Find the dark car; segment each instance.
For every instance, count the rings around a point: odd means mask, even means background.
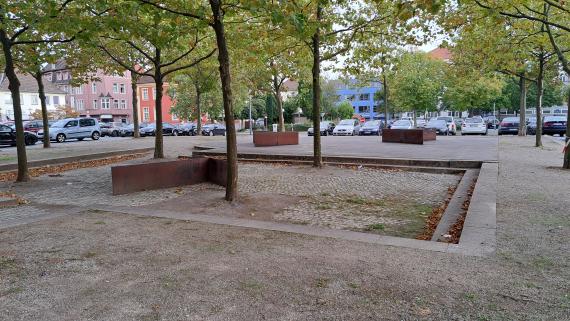
[[[371,120],[373,121],[368,121],[363,124],[360,129],[358,133],[359,136],[370,135],[375,135],[377,136],[381,134],[382,130],[382,122],[379,120]]]
[[[210,136],[214,136],[219,135],[225,136],[226,130],[225,126],[220,124],[207,124],[202,127],[202,135]]]
[[[425,129],[431,129],[437,132],[436,133],[436,134],[447,135],[449,134],[449,130],[447,122],[443,120],[432,119],[426,124]]]
[[[517,135],[520,121],[519,118],[515,117],[508,117],[506,118],[505,118],[500,122],[498,131],[498,135],[507,135],[505,134]]]
[[[542,131],[543,135],[553,135],[557,134],[563,137],[566,132],[567,121],[566,117],[562,116],[545,116]]]
[[[145,127],[141,128],[140,128],[139,132],[141,137],[148,136],[155,136],[156,132],[156,125],[157,124],[153,123]],[[164,122],[162,125],[162,131],[163,135],[167,135],[178,136],[178,132],[179,133],[177,128],[171,124]]]
[[[31,120],[33,121],[28,121],[23,123],[24,130],[27,131],[36,133],[40,130],[43,129],[43,121],[41,120]]]
[[[333,122],[327,121],[323,121],[321,122],[320,123],[320,130],[321,136],[325,136],[332,135],[332,133],[335,127],[335,125]],[[312,127],[310,127],[307,132],[308,136],[313,136],[314,134],[314,128]]]
[[[5,145],[16,146],[16,131],[10,127],[5,125],[0,125],[0,145]],[[33,133],[25,130],[24,135],[24,140],[26,145],[33,145],[37,143],[38,137]]]
[[[197,128],[196,129],[196,124],[192,123],[185,123],[187,124],[182,124],[178,126],[178,130],[180,135],[185,136],[195,136]]]

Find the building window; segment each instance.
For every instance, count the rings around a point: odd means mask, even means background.
[[[119,93],[124,94],[126,93],[125,86],[125,84],[119,84]]]
[[[359,100],[364,101],[366,101],[370,99],[370,94],[366,93],[367,94],[360,94]]]
[[[53,96],[53,104],[55,105],[59,105],[59,96]]]
[[[60,72],[57,72],[56,75],[56,79],[58,80],[62,80],[62,76]]]
[[[68,75],[65,71],[62,75],[63,80],[67,80],[68,79]]]
[[[45,98],[46,104],[47,105],[51,104],[50,103],[50,96],[47,96],[46,94],[46,100]]]
[[[125,101],[124,99],[120,101],[120,108],[123,109],[127,109],[126,103],[126,99]]]
[[[53,81],[53,78],[52,73],[48,73],[47,76],[48,81],[51,81],[49,82]]]
[[[119,91],[118,87],[119,88],[117,83],[113,83],[113,93],[118,93]]]
[[[143,119],[144,121],[148,121],[150,120],[149,109],[148,107],[144,107],[143,110]]]
[[[80,99],[79,99],[77,100],[76,101],[76,109],[79,110],[84,110],[84,100]]]
[[[93,109],[97,109],[98,108],[97,101],[98,100],[93,100],[93,104],[92,107]]]
[[[91,86],[92,92],[92,94],[96,94],[97,92],[97,85],[94,81]]]
[[[153,99],[156,100],[157,96],[157,88],[155,88],[157,87],[153,88]]]
[[[101,98],[101,108],[104,109],[110,109],[110,98]]]
[[[31,100],[31,104],[34,105],[38,105],[38,96],[32,95]]]
[[[119,107],[119,100],[115,100],[117,99],[113,100],[113,108],[118,109]]]
[[[142,100],[146,100],[144,101],[148,100],[148,88],[142,88]]]
[[[171,119],[174,121],[179,119],[178,118],[176,114],[172,113],[171,115]]]
[[[83,94],[83,85],[79,85],[77,88],[77,94]]]

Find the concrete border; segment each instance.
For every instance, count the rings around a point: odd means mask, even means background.
[[[446,242],[446,238],[444,236],[459,219],[463,211],[462,207],[464,202],[468,196],[469,189],[478,176],[480,170],[471,169],[466,170],[448,204],[434,232],[431,240],[434,241]]]
[[[480,168],[482,162],[471,160],[440,160],[418,159],[385,158],[367,157],[338,156],[322,156],[323,162],[334,163],[332,162],[389,165],[419,167],[432,167],[455,168]],[[237,157],[241,160],[281,160],[289,161],[293,160],[302,161],[312,161],[313,157],[308,155],[271,154],[247,153],[242,153],[238,152]],[[227,153],[212,150],[202,146],[194,149],[191,154],[194,156],[219,157],[225,157]]]
[[[498,164],[490,163],[484,163],[481,168],[477,182],[473,193],[464,224],[461,236],[459,240],[459,244],[450,244],[449,251],[455,253],[459,253],[467,255],[483,256],[494,255],[496,248],[496,231],[497,227],[496,216],[497,187],[498,183]]]
[[[28,161],[28,166],[29,168],[45,166],[50,165],[59,165],[67,163],[82,161],[86,161],[118,156],[144,153],[154,151],[154,147],[149,147],[147,148],[143,148],[124,150],[106,152],[87,154],[66,157],[46,159],[42,160]],[[4,164],[0,165],[0,172],[17,170],[17,163],[13,163],[9,164]]]

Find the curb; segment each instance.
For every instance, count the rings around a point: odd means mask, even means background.
[[[144,148],[125,150],[114,151],[80,155],[67,157],[47,159],[43,160],[29,161],[27,166],[30,168],[38,167],[50,165],[57,165],[74,162],[81,161],[86,161],[116,156],[149,152],[154,150],[154,147],[147,147],[149,148]],[[13,171],[18,169],[18,163],[13,163],[11,164],[6,164],[0,165],[0,172],[9,171]]]

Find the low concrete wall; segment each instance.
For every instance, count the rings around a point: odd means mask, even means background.
[[[226,185],[227,161],[203,157],[196,157],[198,158],[183,159],[172,161],[157,162],[140,164],[116,166],[112,167],[112,180],[113,194],[117,195],[130,193],[140,191],[196,184],[206,182],[211,182],[222,186]]]
[[[418,144],[423,144],[425,141],[436,140],[436,135],[435,131],[426,129],[384,129],[382,132],[382,142],[395,143]]]
[[[279,132],[257,131],[253,131],[253,142],[256,147],[268,146],[289,145],[299,145],[299,132]]]

